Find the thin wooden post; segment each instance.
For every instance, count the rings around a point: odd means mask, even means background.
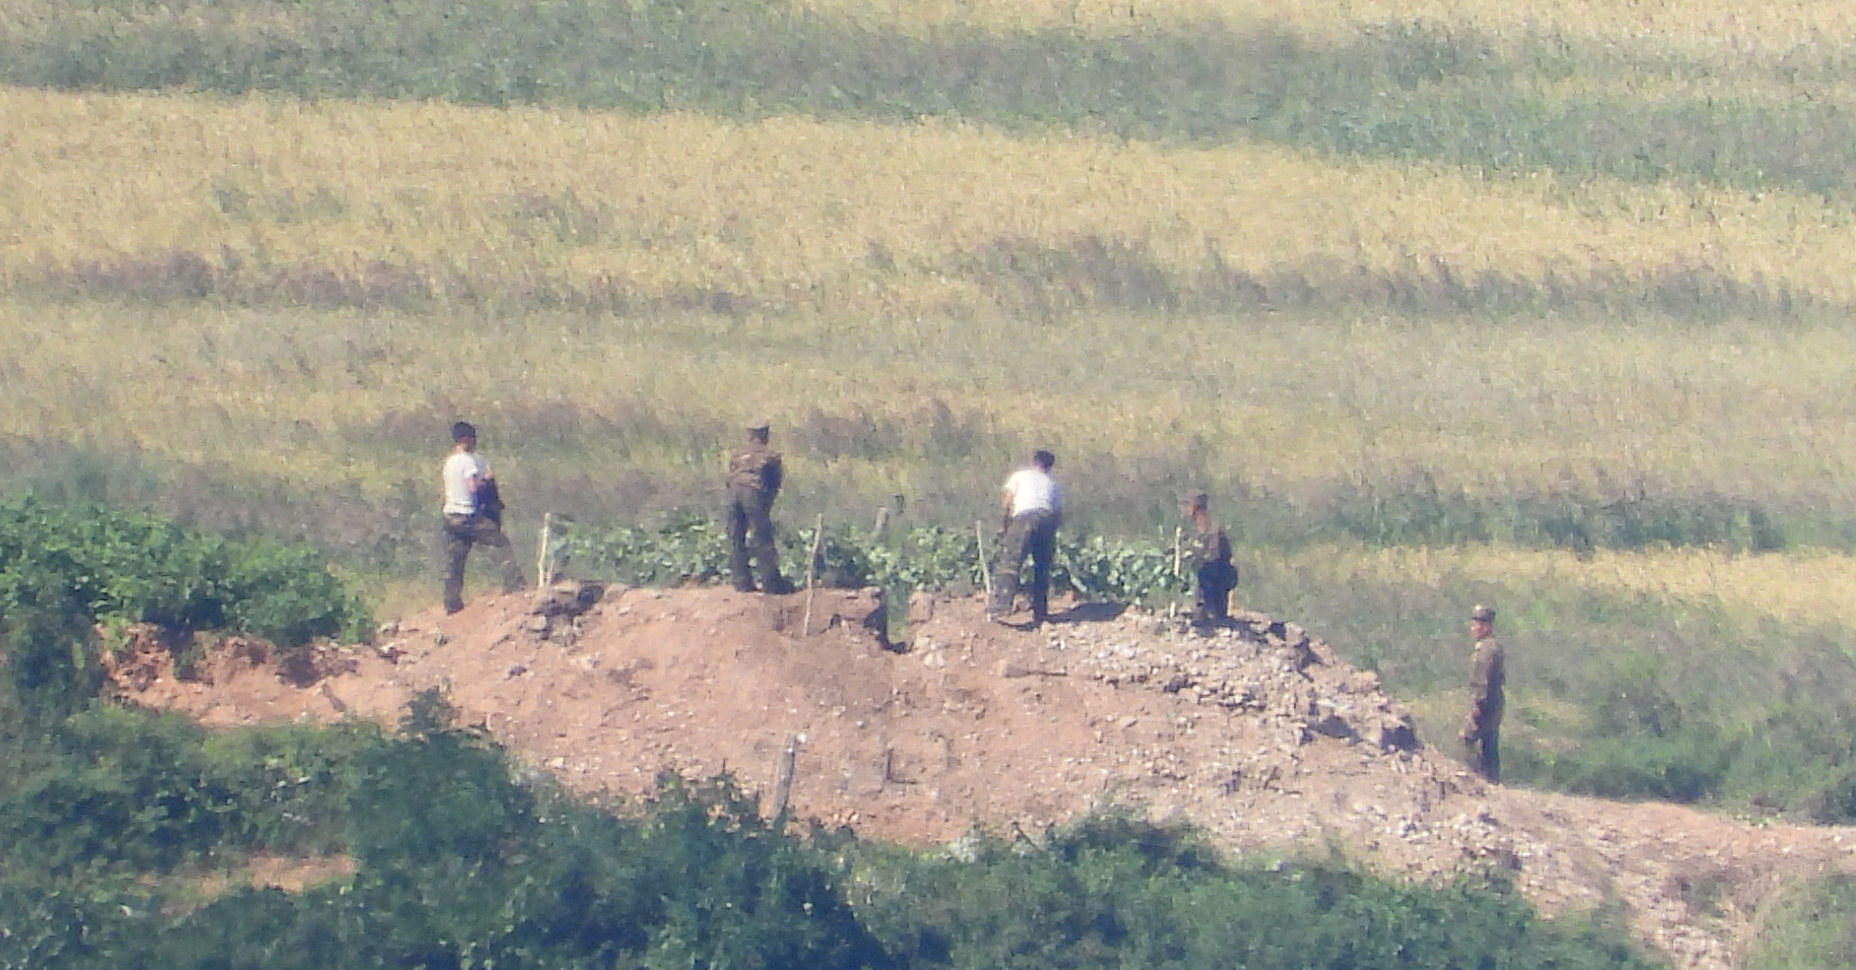
[[[788,733],[777,763],[772,796],[771,815],[776,832],[784,826],[794,773],[798,741],[797,734]]]
[[[817,566],[823,531],[823,515],[819,514],[816,521],[814,538],[809,555],[806,581],[807,595],[802,626],[802,637],[810,635],[810,622],[816,590]]]
[[[1183,535],[1183,527],[1176,526],[1172,567],[1172,575],[1177,580],[1182,576]]]
[[[549,545],[550,541],[552,512],[545,512],[543,526],[541,533],[537,570],[537,586],[544,589],[551,585]]]
[[[976,535],[978,543],[978,551],[986,601],[986,614],[990,618],[992,614],[993,590],[993,585],[989,561],[984,540],[985,525],[983,520],[977,520],[976,525]]]

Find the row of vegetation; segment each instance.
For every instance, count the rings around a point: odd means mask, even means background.
[[[96,505],[47,503],[28,495],[0,501],[0,617],[81,614],[112,630],[140,622],[182,632],[227,628],[295,648],[318,636],[362,640],[371,632],[366,608],[328,569],[322,554],[312,547],[259,537],[235,539],[184,528],[156,513]]]
[[[728,543],[721,529],[710,519],[692,516],[675,519],[657,528],[620,526],[603,529],[570,529],[560,536],[551,550],[564,569],[583,576],[615,579],[634,585],[669,585],[720,582],[727,577]],[[894,535],[862,538],[826,530],[810,568],[822,585],[856,588],[870,586],[906,593],[913,590],[970,592],[982,588],[981,535],[920,526]],[[1142,604],[1162,603],[1190,590],[1190,577],[1180,566],[1174,550],[1152,543],[1116,541],[1060,535],[1052,567],[1052,591],[1084,600]],[[811,528],[777,534],[786,569],[804,575],[816,534]],[[989,552],[998,553],[997,536]]]
[[[1037,131],[1062,126],[1137,138],[1220,140],[1261,137],[1336,151],[1445,162],[1485,172],[1555,171],[1645,181],[1673,178],[1751,189],[1790,188],[1847,198],[1856,192],[1856,170],[1841,148],[1855,136],[1835,88],[1850,75],[1846,58],[1790,50],[1726,65],[1639,31],[1630,44],[1508,25],[1513,35],[1493,35],[1470,25],[1398,17],[1325,38],[1294,29],[1294,18],[1236,27],[1207,20],[1140,24],[1107,34],[1054,26],[1013,32],[954,23],[908,31],[868,18],[821,15],[796,4],[729,4],[663,0],[473,0],[459,4],[303,5],[256,0],[202,0],[165,4],[34,0],[0,21],[0,82],[88,89],[182,88],[216,92],[280,91],[311,98],[379,97],[711,113],[752,118],[795,113],[887,121],[942,115]]]
[[[1223,860],[1192,833],[1105,815],[1023,842],[969,839],[958,855],[913,853],[766,819],[724,779],[694,784],[667,778],[654,798],[613,811],[573,802],[538,776],[519,770],[480,735],[457,727],[441,697],[422,694],[394,733],[367,723],[251,729],[210,736],[178,719],[106,706],[61,680],[39,676],[49,663],[92,667],[96,620],[130,598],[115,594],[7,604],[0,702],[0,840],[0,967],[16,970],[200,966],[238,970],[412,966],[436,968],[543,967],[987,968],[1246,967],[1258,968],[1507,966],[1593,969],[1648,967],[1610,928],[1572,919],[1543,923],[1504,885],[1400,886],[1324,863],[1263,867]],[[107,557],[79,554],[87,570],[61,574],[58,553],[35,548],[8,561],[15,574],[42,562],[52,573],[117,591],[171,572],[174,544],[208,537],[178,533]],[[139,515],[14,502],[12,518],[119,536],[139,525],[143,539],[169,528]],[[239,886],[253,852],[320,861],[322,881],[299,893]],[[242,617],[248,591],[224,593],[224,615]],[[298,564],[313,585],[327,574]]]

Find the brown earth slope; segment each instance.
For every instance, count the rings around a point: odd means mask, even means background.
[[[1676,806],[1622,804],[1485,785],[1412,740],[1407,717],[1368,673],[1353,670],[1296,627],[1253,614],[1211,637],[1195,635],[1161,618],[1082,607],[1035,632],[987,622],[977,600],[921,600],[911,606],[911,643],[899,648],[880,641],[877,601],[862,592],[819,591],[807,622],[806,596],[764,597],[718,589],[615,589],[593,604],[572,595],[487,597],[456,616],[422,615],[386,627],[377,647],[320,648],[313,662],[279,670],[258,646],[234,641],[181,681],[155,646],[116,669],[119,688],[135,702],[186,712],[211,726],[353,715],[392,720],[415,691],[439,687],[467,720],[579,791],[643,792],[665,768],[700,777],[728,770],[751,792],[770,788],[789,744],[794,752],[790,808],[798,815],[851,826],[864,837],[923,845],[950,840],[972,827],[1031,833],[1100,804],[1134,804],[1159,817],[1188,817],[1232,850],[1341,851],[1372,866],[1427,878],[1501,867],[1548,914],[1618,903],[1637,934],[1680,968],[1735,968],[1760,903],[1782,885],[1828,871],[1856,872],[1856,829],[1746,825]]]

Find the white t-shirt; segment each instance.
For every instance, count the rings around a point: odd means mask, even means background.
[[[476,497],[472,487],[474,479],[481,480],[488,470],[487,466],[474,452],[454,452],[445,461],[442,474],[444,493],[443,514],[473,515],[477,509]]]
[[[1008,478],[1004,486],[1004,493],[1011,498],[1011,513],[1013,517],[1032,511],[1061,512],[1061,502],[1057,484],[1051,476],[1036,466],[1017,471]]]

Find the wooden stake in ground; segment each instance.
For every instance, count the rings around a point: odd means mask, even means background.
[[[777,832],[784,825],[795,767],[796,754],[799,742],[796,734],[788,733],[776,767],[770,814]]]
[[[978,542],[978,552],[987,606],[986,615],[990,618],[992,614],[993,583],[984,538],[985,527],[984,520],[976,521],[976,534]]]
[[[823,517],[821,513],[816,520],[814,539],[809,553],[806,583],[807,595],[802,626],[802,636],[809,636],[809,629],[816,589],[817,565],[823,530]]]
[[[549,547],[550,539],[552,512],[544,512],[543,528],[541,532],[537,571],[537,588],[545,588],[551,584]]]

